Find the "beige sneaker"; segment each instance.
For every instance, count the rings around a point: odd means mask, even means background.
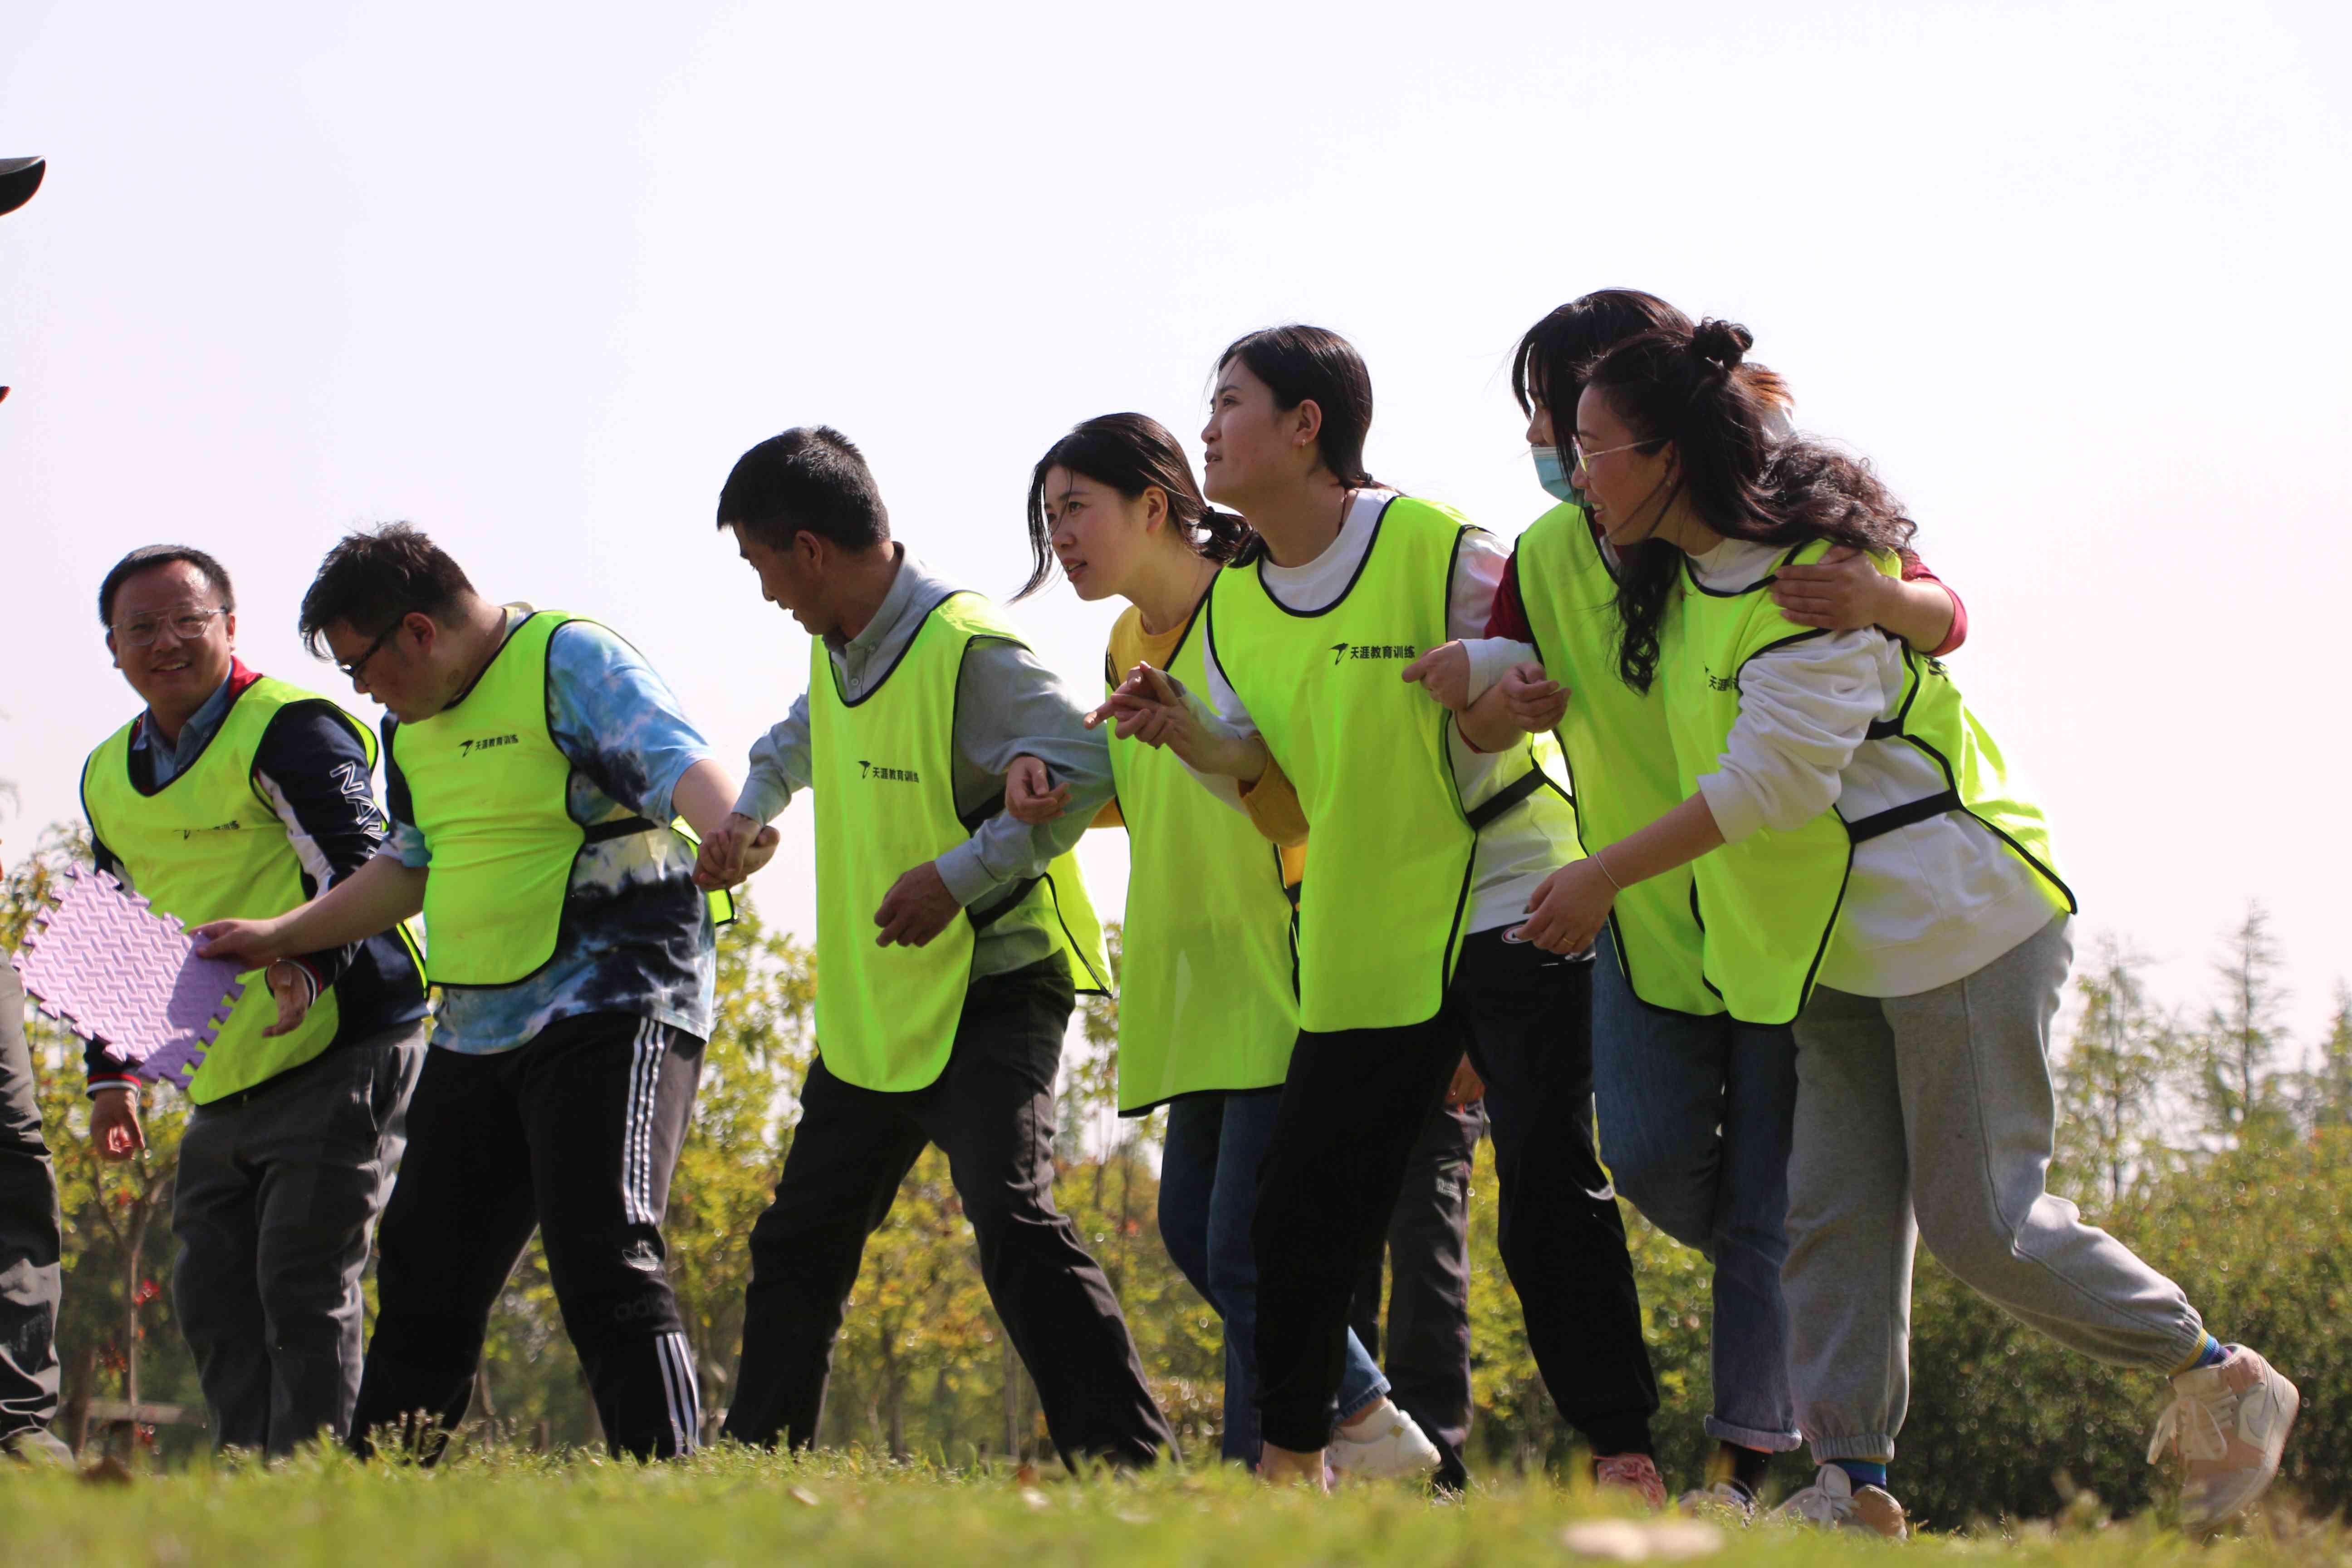
[[[1685,1516],[1743,1527],[1754,1522],[1758,1504],[1753,1493],[1735,1481],[1724,1479],[1705,1489],[1687,1490],[1676,1500],[1676,1507]]]
[[[1814,1483],[1795,1494],[1779,1510],[1779,1517],[1787,1521],[1868,1531],[1887,1539],[1903,1540],[1907,1536],[1907,1523],[1902,1505],[1888,1491],[1872,1485],[1855,1490],[1851,1476],[1835,1463],[1820,1466]]]
[[[1353,1435],[1345,1426],[1338,1430],[1325,1451],[1328,1463],[1338,1479],[1368,1480],[1413,1479],[1434,1472],[1442,1463],[1441,1453],[1410,1415],[1384,1399],[1375,1419],[1363,1424],[1372,1429]]]
[[[2231,1345],[2222,1363],[2180,1373],[2171,1378],[2176,1398],[2160,1416],[2147,1451],[2150,1462],[2159,1461],[2168,1447],[2179,1455],[2185,1467],[2181,1495],[2181,1522],[2186,1529],[2201,1530],[2215,1526],[2251,1507],[2274,1479],[2285,1440],[2299,1408],[2299,1391],[2258,1353],[2242,1345]]]
[[[1664,1512],[1668,1503],[1663,1479],[1651,1456],[1630,1452],[1596,1458],[1595,1465],[1596,1488],[1605,1490],[1613,1489],[1635,1495],[1653,1511]]]

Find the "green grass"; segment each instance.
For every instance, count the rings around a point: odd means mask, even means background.
[[[1423,1568],[1512,1563],[1576,1563],[1562,1530],[1606,1511],[1591,1495],[1537,1483],[1480,1484],[1466,1502],[1442,1506],[1394,1489],[1355,1489],[1333,1498],[1266,1492],[1236,1472],[1179,1473],[1087,1481],[884,1466],[841,1455],[792,1460],[730,1450],[677,1466],[644,1468],[589,1458],[477,1457],[434,1472],[318,1455],[269,1472],[242,1464],[206,1467],[103,1487],[66,1473],[0,1468],[0,1537],[8,1564],[162,1565],[555,1563],[568,1564],[936,1564],[938,1568],[1059,1568],[1085,1564],[1395,1564]],[[2062,1568],[2174,1563],[2220,1568],[2352,1564],[2352,1535],[2337,1525],[2300,1523],[2284,1513],[2202,1548],[2147,1519],[2112,1526],[1989,1528],[1931,1533],[1907,1550],[1946,1559],[1993,1556]],[[1725,1568],[1883,1561],[1884,1544],[1775,1525],[1727,1532],[1708,1563]]]

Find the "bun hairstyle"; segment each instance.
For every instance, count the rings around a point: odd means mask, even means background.
[[[1322,416],[1317,442],[1320,462],[1342,485],[1358,489],[1374,488],[1377,483],[1364,467],[1363,449],[1373,416],[1373,395],[1368,369],[1354,345],[1336,332],[1301,323],[1258,330],[1234,342],[1216,360],[1218,373],[1237,358],[1273,393],[1276,407],[1286,413],[1312,399]]]
[[[1094,417],[1080,423],[1050,447],[1034,468],[1025,513],[1034,570],[1013,599],[1025,598],[1051,580],[1057,564],[1045,510],[1047,476],[1057,467],[1109,487],[1130,501],[1157,487],[1166,497],[1169,515],[1192,548],[1205,558],[1223,564],[1240,558],[1256,538],[1241,516],[1212,508],[1200,489],[1181,445],[1160,423],[1140,413],[1118,413]]]
[[[1702,523],[1727,537],[1792,548],[1819,539],[1877,552],[1906,549],[1916,527],[1865,462],[1812,439],[1785,433],[1786,384],[1763,368],[1744,363],[1754,337],[1741,324],[1709,319],[1692,328],[1651,330],[1613,346],[1584,368],[1583,385],[1601,394],[1644,448],[1672,445],[1675,461],[1659,507],[1685,499]],[[1620,674],[1634,689],[1647,691],[1656,671],[1659,625],[1682,565],[1680,551],[1654,539],[1626,553],[1619,579]]]

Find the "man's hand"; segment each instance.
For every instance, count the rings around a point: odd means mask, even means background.
[[[256,969],[290,956],[282,938],[280,921],[275,920],[223,920],[202,924],[190,930],[198,956],[210,959],[240,961]]]
[[[264,1037],[280,1037],[299,1026],[313,1004],[314,991],[311,976],[296,960],[281,959],[269,963],[265,977],[278,1008],[277,1023],[261,1030]]]
[[[774,855],[782,835],[773,826],[762,824],[744,813],[730,812],[718,830],[702,840],[693,874],[695,885],[707,890],[735,887],[762,868]]]
[[[1163,671],[1139,662],[1107,701],[1085,717],[1089,729],[1112,721],[1118,739],[1133,739],[1171,751],[1195,772],[1234,777],[1245,786],[1254,785],[1265,769],[1267,754],[1262,740],[1255,736],[1234,737],[1199,722],[1180,684]]]
[[[110,1161],[126,1160],[147,1146],[139,1117],[139,1092],[134,1086],[100,1088],[93,1096],[90,1123],[90,1138],[94,1151],[103,1159]]]
[[[879,930],[876,945],[923,946],[940,933],[961,910],[933,862],[924,862],[903,874],[886,895],[874,919]]]
[[[1581,952],[1592,945],[1612,908],[1616,890],[1602,870],[1590,858],[1569,862],[1546,877],[1528,901],[1529,919],[1509,934],[1551,952],[1569,954]]]
[[[1458,1064],[1446,1093],[1445,1105],[1451,1110],[1483,1100],[1486,1088],[1465,1055]]]
[[[1804,626],[1839,631],[1856,630],[1880,624],[1890,609],[1890,589],[1896,581],[1885,575],[1864,553],[1842,544],[1832,549],[1816,564],[1785,566],[1776,574],[1770,591],[1775,603],[1789,619]]]
[[[1451,711],[1460,712],[1470,704],[1471,658],[1465,645],[1454,639],[1430,649],[1408,665],[1402,673],[1402,679],[1421,684],[1431,697]]]
[[[1527,733],[1540,733],[1555,729],[1564,716],[1570,698],[1569,689],[1548,679],[1543,666],[1529,660],[1514,665],[1496,684],[1506,713]]]
[[[1005,807],[1008,814],[1020,822],[1034,825],[1054,821],[1065,813],[1071,795],[1067,783],[1052,787],[1049,772],[1042,759],[1024,754],[1015,757],[1006,774]]]

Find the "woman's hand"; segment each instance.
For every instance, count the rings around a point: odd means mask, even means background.
[[[1617,889],[1594,860],[1588,858],[1569,862],[1547,877],[1528,901],[1529,919],[1510,934],[1554,953],[1580,953],[1592,945],[1612,908]]]
[[[1570,689],[1548,679],[1544,667],[1530,660],[1514,665],[1496,685],[1505,711],[1527,733],[1539,733],[1554,730],[1563,719],[1570,699]]]
[[[1196,772],[1234,777],[1245,786],[1254,784],[1264,771],[1267,755],[1263,741],[1255,735],[1234,736],[1199,721],[1179,683],[1162,670],[1139,662],[1106,702],[1085,717],[1089,728],[1113,721],[1116,736],[1170,750]]]
[[[1837,631],[1856,630],[1879,624],[1892,606],[1889,589],[1897,581],[1884,574],[1866,555],[1850,546],[1840,545],[1828,552],[1818,563],[1781,567],[1769,588],[1774,602],[1790,620],[1804,626]]]
[[[1033,825],[1052,822],[1063,815],[1071,796],[1067,784],[1051,787],[1050,773],[1043,760],[1024,753],[1015,757],[1006,774],[1005,809],[1015,820]]]
[[[1402,673],[1402,679],[1421,684],[1432,698],[1451,711],[1459,713],[1470,705],[1471,658],[1465,645],[1455,639],[1433,647],[1409,664]]]

